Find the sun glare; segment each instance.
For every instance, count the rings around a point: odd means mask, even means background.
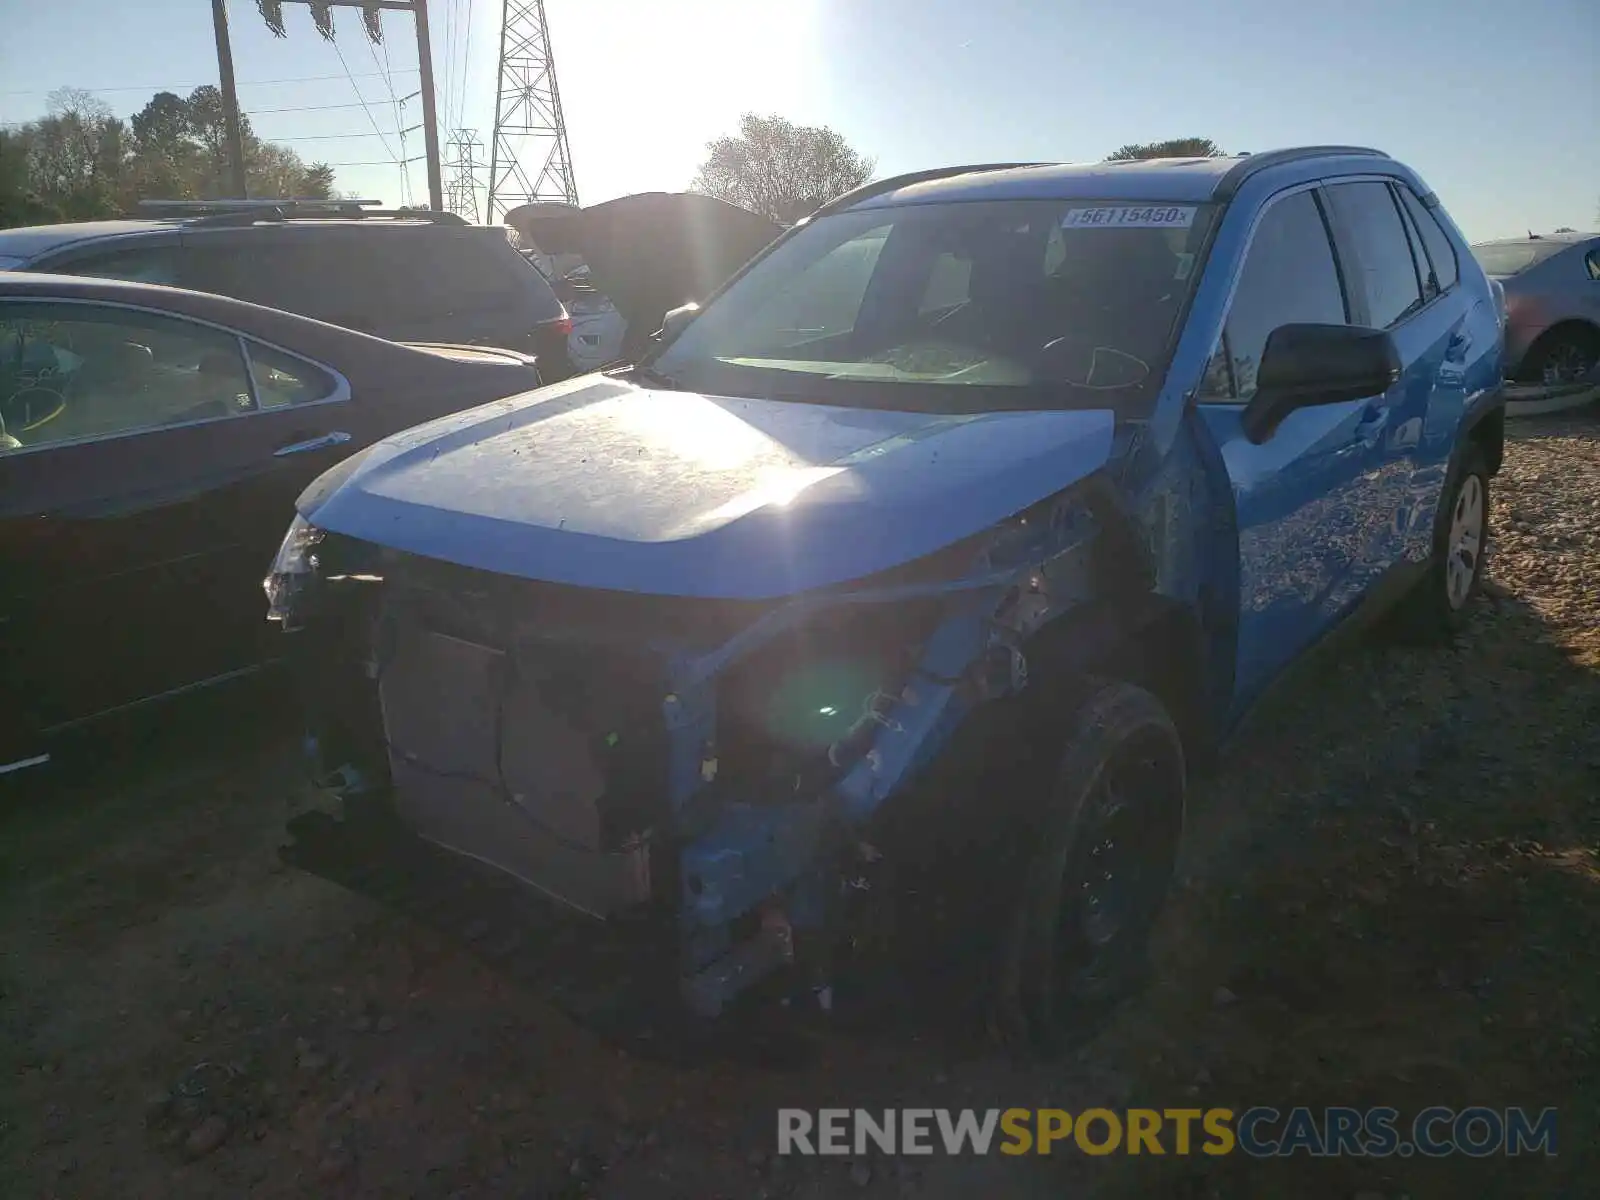
[[[669,6],[634,0],[604,0],[579,6],[565,0],[559,9],[552,3],[550,19],[561,62],[562,98],[587,203],[634,191],[685,186],[708,141],[735,132],[741,112],[804,112],[806,87],[814,65],[817,5],[810,0],[782,4],[774,0],[689,0]]]
[[[694,465],[715,470],[745,469],[755,472],[788,467],[791,457],[782,445],[716,402],[690,394],[661,393],[652,397],[650,404],[615,403],[618,419],[630,435],[670,451],[673,456]]]

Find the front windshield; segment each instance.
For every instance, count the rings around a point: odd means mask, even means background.
[[[1119,405],[1151,397],[1162,376],[1183,308],[1199,274],[1197,259],[1214,214],[1213,206],[1046,200],[920,204],[851,211],[822,218],[798,231],[727,289],[648,365],[653,372],[693,391],[871,407],[953,412]]]

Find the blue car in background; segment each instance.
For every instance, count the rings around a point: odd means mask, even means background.
[[[343,817],[313,813],[291,824],[290,862],[419,911],[571,996],[660,997],[700,1022],[772,993],[828,1010],[888,994],[914,961],[983,986],[995,1026],[1021,1045],[1049,1051],[1134,985],[1173,870],[1191,778],[1268,690],[1314,650],[1392,608],[1417,633],[1455,635],[1482,576],[1491,480],[1502,460],[1504,327],[1492,287],[1438,200],[1414,172],[1376,150],[1331,146],[1199,160],[966,166],[887,179],[838,198],[780,237],[702,304],[674,311],[641,361],[462,412],[388,438],[330,470],[304,493],[265,588],[302,672],[320,772],[344,794]]]

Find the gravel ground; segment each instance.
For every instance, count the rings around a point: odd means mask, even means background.
[[[797,1072],[668,1068],[623,1057],[424,930],[317,880],[278,869],[273,851],[285,816],[309,802],[281,746],[213,746],[209,756],[4,818],[0,838],[0,1173],[10,1195],[47,1197],[430,1196],[652,1198],[890,1196],[1400,1197],[1592,1196],[1593,1131],[1600,1122],[1600,981],[1593,966],[1600,902],[1600,427],[1589,414],[1520,422],[1495,494],[1498,527],[1487,592],[1455,649],[1422,651],[1375,640],[1274,707],[1197,800],[1179,885],[1159,938],[1157,981],[1072,1062],[1026,1069],[952,1037],[833,1038],[817,1062]],[[857,1106],[1161,1106],[1517,1104],[1561,1110],[1558,1159],[1258,1161],[1175,1157],[813,1162],[771,1158],[775,1108],[835,1103]]]

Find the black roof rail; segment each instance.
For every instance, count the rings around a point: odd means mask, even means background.
[[[311,220],[343,220],[358,221],[370,218],[415,220],[432,224],[465,226],[471,223],[456,213],[425,210],[351,210],[336,208],[296,207],[288,205],[199,216],[187,221],[188,228],[205,228],[248,226],[259,222],[276,223]]]
[[[271,222],[284,220],[284,211],[277,207],[264,207],[264,208],[230,212],[226,211],[186,218],[187,226],[204,228],[209,227],[246,226],[265,221]]]
[[[1289,148],[1241,156],[1238,161],[1220,180],[1213,194],[1214,201],[1230,199],[1251,176],[1269,168],[1307,159],[1334,156],[1358,156],[1391,158],[1386,152],[1374,148],[1348,145],[1317,145]]]
[[[1049,165],[1041,162],[1010,162],[954,166],[921,170],[867,183],[824,204],[803,220],[808,221],[814,217],[848,207],[869,198],[912,185],[971,173],[1006,170]]]
[[[148,199],[139,201],[136,206],[142,215],[176,217],[192,217],[252,212],[258,213],[305,207],[354,211],[379,205],[381,200],[307,198],[242,199],[226,198],[197,200],[187,199]]]
[[[290,212],[289,218],[301,217],[314,219],[319,217],[338,216],[347,216],[359,219],[373,217],[396,219],[409,219],[445,225],[457,225],[464,226],[472,224],[464,217],[454,212],[439,210],[405,209],[372,209],[347,213],[322,213],[310,212],[300,213]]]

